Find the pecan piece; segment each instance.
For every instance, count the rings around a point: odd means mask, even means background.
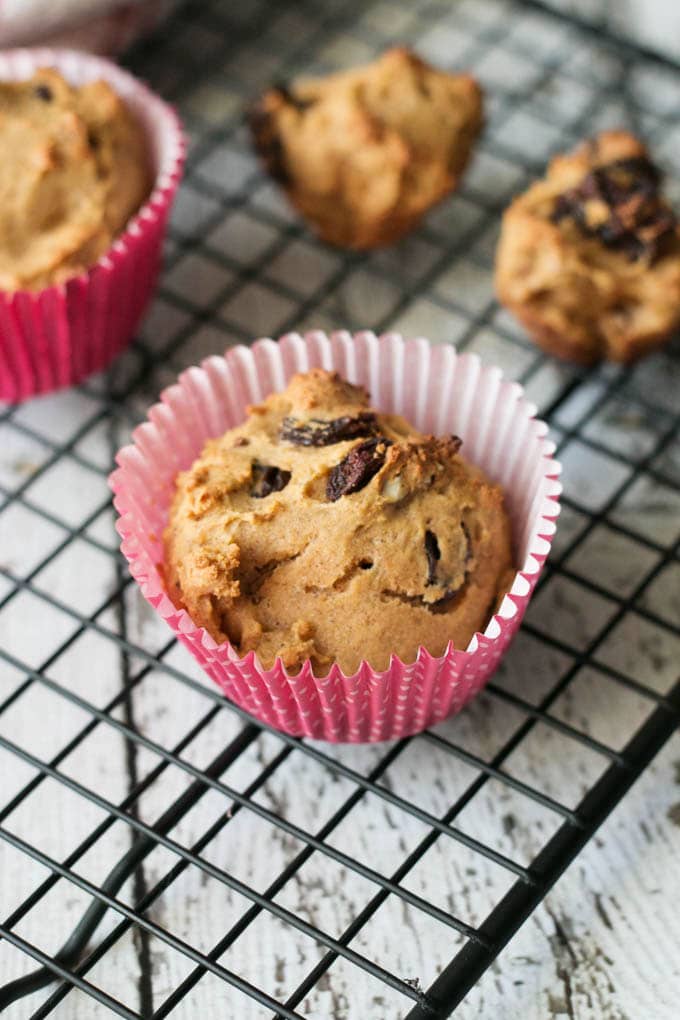
[[[608,247],[625,252],[631,261],[644,258],[651,262],[660,254],[664,241],[674,232],[676,225],[675,215],[659,194],[661,177],[656,167],[645,156],[615,161],[593,169],[578,186],[558,196],[550,219],[557,223],[569,217],[585,235],[597,237]]]
[[[279,433],[280,438],[296,445],[320,447],[352,439],[375,436],[378,430],[375,413],[363,412],[356,417],[346,416],[331,420],[313,419],[302,421],[289,417],[284,418]]]
[[[387,449],[392,442],[382,437],[376,437],[366,440],[353,448],[344,459],[334,466],[329,475],[326,490],[326,494],[329,501],[336,501],[341,497],[358,491],[365,487],[381,468],[384,463]]]
[[[253,485],[250,494],[254,498],[264,498],[285,488],[291,479],[291,472],[269,465],[265,465],[254,462],[252,470]]]

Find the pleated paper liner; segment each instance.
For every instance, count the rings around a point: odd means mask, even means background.
[[[118,469],[111,475],[123,552],[143,594],[227,697],[257,717],[285,732],[329,741],[366,742],[381,741],[416,733],[456,713],[480,690],[496,668],[518,628],[547,555],[559,510],[559,465],[553,458],[554,447],[518,384],[504,380],[500,369],[484,365],[475,354],[458,354],[453,347],[387,335],[312,332],[305,335],[289,334],[277,342],[261,339],[251,347],[237,346],[182,373],[178,383],[168,388],[133,435],[133,443],[118,452]],[[378,671],[365,661],[353,676],[346,676],[336,662],[326,677],[315,677],[309,660],[297,676],[290,676],[279,659],[271,669],[263,669],[253,652],[242,659],[228,643],[217,645],[204,628],[196,627],[185,610],[177,610],[165,591],[159,567],[163,556],[162,541],[177,472],[190,467],[207,440],[244,421],[247,404],[261,402],[270,392],[283,389],[291,375],[315,366],[331,369],[369,389],[373,406],[382,411],[402,414],[423,432],[460,435],[466,457],[504,487],[513,531],[515,561],[519,566],[510,590],[482,633],[476,633],[466,650],[449,647],[443,655],[432,656],[421,646],[413,663],[404,663],[392,655],[388,670]]]
[[[168,215],[182,172],[186,147],[176,112],[138,80],[107,60],[75,51],[43,49],[20,49],[0,52],[0,80],[25,80],[41,67],[55,67],[73,85],[104,78],[127,104],[144,129],[156,181],[150,197],[111,248],[90,270],[59,285],[35,291],[0,292],[0,400],[14,402],[80,382],[91,374],[103,370],[129,343],[155,288]]]

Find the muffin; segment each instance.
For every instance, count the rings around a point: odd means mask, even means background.
[[[482,98],[478,84],[468,75],[447,73],[434,68],[403,47],[390,50],[365,67],[316,79],[301,80],[269,89],[249,111],[252,138],[268,172],[282,185],[290,200],[321,238],[341,247],[365,249],[389,245],[411,230],[430,207],[456,188],[482,124]]]
[[[4,155],[0,167],[0,291],[35,290],[61,283],[93,266],[107,250],[148,197],[152,184],[152,171],[142,128],[110,85],[101,79],[78,87],[70,85],[56,68],[41,68],[25,81],[0,81],[0,146]]]
[[[78,51],[39,49],[0,50],[0,135],[4,144],[0,181],[0,400],[13,403],[75,384],[104,369],[130,342],[155,290],[168,218],[183,170],[185,147],[181,126],[174,110],[133,76],[108,60]]]
[[[460,455],[460,439],[421,434],[401,416],[371,410],[366,390],[342,380],[337,373],[316,369],[294,376],[286,389],[249,408],[245,423],[208,442],[191,468],[179,474],[164,539],[164,572],[167,589],[176,606],[186,608],[194,624],[205,628],[218,644],[228,640],[240,657],[253,650],[266,669],[279,657],[292,674],[309,658],[317,675],[325,675],[334,661],[350,676],[365,659],[376,669],[387,669],[391,652],[412,663],[421,644],[433,655],[442,655],[450,641],[461,650],[484,628],[512,577],[511,534],[502,491]]]
[[[335,742],[385,741],[416,733],[457,713],[480,691],[501,661],[518,630],[547,557],[559,511],[560,471],[546,427],[517,384],[503,379],[499,369],[451,346],[398,336],[315,331],[235,346],[181,373],[118,454],[111,479],[122,551],[143,598],[235,708],[287,733]],[[280,657],[267,669],[254,650],[242,655],[222,637],[227,629],[245,648],[243,619],[261,647],[258,597],[270,571],[295,568],[291,557],[298,531],[310,532],[318,556],[294,597],[311,605],[337,596],[354,613],[355,629],[348,637],[347,665],[355,646],[363,658],[355,672],[345,672],[338,661],[315,672],[312,660],[288,670]],[[413,660],[412,613],[401,627],[384,622],[383,613],[411,609],[426,626],[445,623],[452,640],[439,655],[420,645]],[[484,562],[486,577],[480,628],[471,638],[451,633],[456,604],[477,596]],[[371,412],[364,393],[321,375],[261,404],[266,397],[315,365],[348,376],[371,392],[382,413]],[[303,627],[293,634],[297,662],[301,643],[328,658],[330,650],[318,646],[318,632]],[[461,459],[451,435],[461,436],[468,458],[503,490],[503,511],[499,493]],[[345,590],[368,582],[382,577],[358,608]],[[325,623],[283,607],[279,630],[306,618],[313,628]],[[506,511],[511,523],[513,573],[504,581],[502,563],[508,563]],[[461,479],[441,508],[447,477]],[[189,598],[183,590],[183,552],[188,555]],[[211,603],[213,585],[233,575]],[[242,550],[264,569],[256,576]],[[220,616],[220,600],[239,618]],[[349,633],[348,621],[338,617],[343,636]],[[369,654],[388,668],[374,669]],[[450,436],[437,445],[429,435]],[[216,527],[224,506],[225,528]],[[272,541],[259,543],[271,526]],[[205,457],[205,473],[194,473]],[[435,460],[441,469],[426,474]],[[506,592],[497,606],[495,592]],[[411,493],[400,500],[402,485]]]
[[[661,176],[642,143],[626,132],[604,132],[567,154],[552,159],[546,176],[514,201],[504,215],[496,259],[496,283],[499,299],[518,317],[538,344],[551,354],[588,364],[603,358],[619,362],[630,362],[664,342],[680,323],[680,239],[675,215],[660,191]]]

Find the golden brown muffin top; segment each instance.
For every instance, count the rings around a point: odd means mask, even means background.
[[[241,655],[254,649],[266,667],[280,654],[286,667],[296,671],[309,656],[316,671],[324,674],[335,659],[346,672],[354,672],[363,658],[377,668],[386,668],[391,651],[412,662],[421,643],[434,654],[442,654],[449,640],[465,648],[476,630],[484,628],[511,563],[509,527],[501,493],[459,455],[459,439],[419,434],[401,417],[372,411],[365,390],[319,369],[294,377],[286,390],[251,408],[245,423],[208,443],[192,467],[180,475],[165,537],[165,575],[171,597],[218,641],[228,639]]]
[[[148,153],[142,131],[125,105],[105,81],[96,81],[80,87],[70,86],[55,69],[39,69],[28,81],[0,83],[0,146],[3,155],[0,164],[0,290],[37,289],[61,282],[93,265],[107,250],[148,196],[152,185]]]
[[[396,47],[364,67],[270,89],[252,109],[250,121],[255,143],[270,173],[284,185],[294,203],[324,237],[336,244],[364,247],[387,243],[455,186],[481,124],[481,92],[471,76],[445,73],[431,66],[408,50]]]

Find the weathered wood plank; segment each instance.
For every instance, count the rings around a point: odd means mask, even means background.
[[[8,830],[61,863],[106,816],[105,811],[48,777],[2,823]],[[49,762],[90,723],[91,716],[36,680],[0,717],[0,734],[40,760]],[[20,591],[0,612],[0,632],[4,649],[30,668],[38,669],[77,629],[78,623],[50,605],[39,596]],[[116,578],[113,559],[76,538],[35,577],[35,586],[83,613],[94,612],[110,595]],[[51,680],[101,708],[121,690],[120,653],[111,642],[90,632],[76,638],[45,672]],[[60,771],[116,804],[127,794],[124,742],[113,729],[100,724],[59,764]],[[0,514],[0,563],[22,578],[68,537],[66,530],[48,523],[18,503]],[[89,501],[106,499],[103,478],[71,459],[59,466],[60,478],[53,478],[54,468],[37,477],[25,495],[65,523],[77,524]],[[56,952],[90,901],[90,896],[62,878],[15,927],[16,932],[48,954]],[[20,417],[52,438],[67,442],[78,426],[96,408],[78,393],[68,393],[25,407]],[[48,870],[2,840],[0,844],[0,913],[6,917],[49,875]],[[133,1008],[138,1005],[138,969],[136,948],[128,938],[90,972],[89,979]],[[12,490],[32,477],[50,452],[8,425],[3,430],[1,465],[3,486]],[[117,821],[73,867],[79,875],[99,885],[130,844],[129,827]],[[0,753],[0,809],[38,773],[5,750]],[[32,960],[3,940],[0,944],[0,984],[23,975],[36,967]],[[88,995],[74,991],[55,1013],[71,1020],[89,1020],[98,1009]],[[50,988],[10,1007],[8,1020],[25,1020],[50,993]],[[3,663],[0,669],[0,702],[25,681],[25,675]],[[87,454],[94,464],[108,461],[109,451],[105,435],[98,431],[88,437]],[[116,629],[115,613],[108,611],[100,622]],[[98,934],[100,938],[116,920],[111,914]],[[120,894],[129,898],[128,886]]]

